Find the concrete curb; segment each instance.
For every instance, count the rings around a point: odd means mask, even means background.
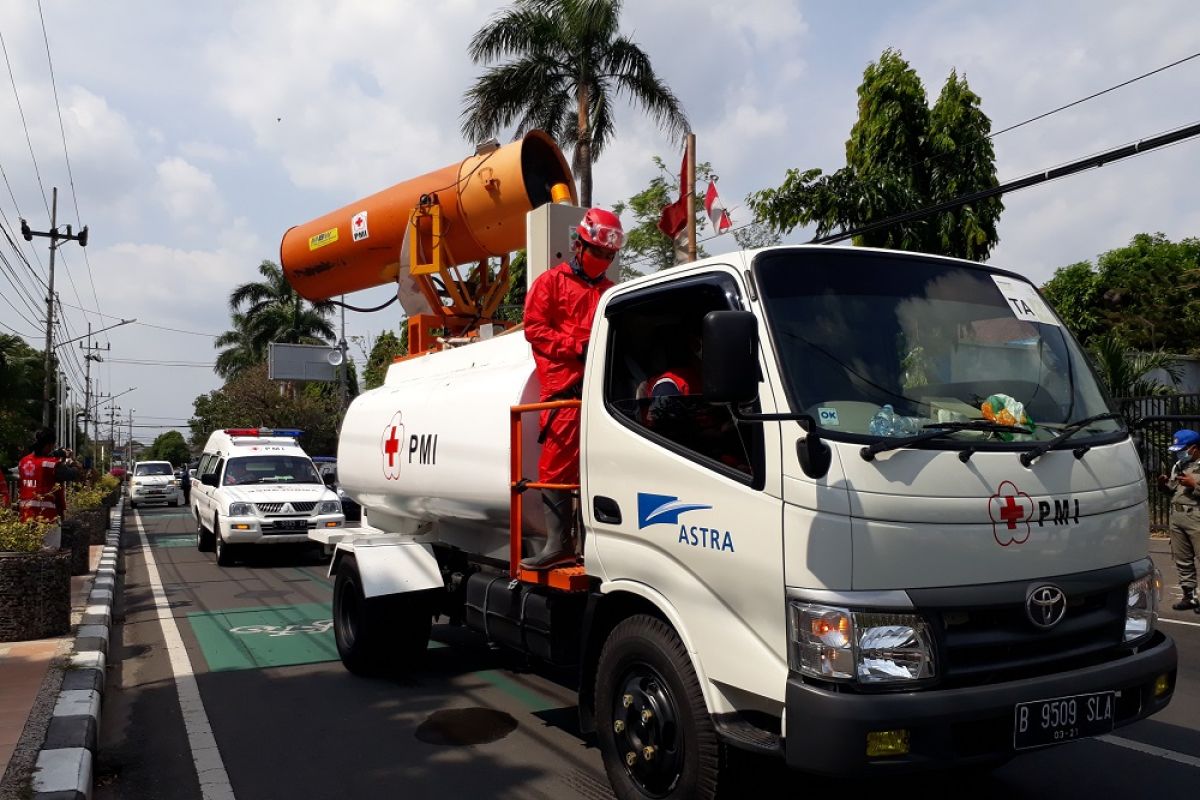
[[[92,796],[94,764],[105,679],[106,660],[117,577],[125,500],[121,498],[111,512],[106,542],[81,621],[76,630],[72,656],[66,668],[46,736],[38,755],[32,781],[32,800],[86,800]]]

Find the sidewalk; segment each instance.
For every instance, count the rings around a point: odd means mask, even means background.
[[[13,758],[52,662],[55,658],[69,653],[75,633],[73,625],[71,630],[59,637],[23,642],[0,643],[0,784]],[[89,574],[71,577],[73,620],[84,610],[104,545],[91,545],[89,556]],[[42,742],[34,742],[28,755],[31,765]],[[52,694],[48,700],[52,705],[54,698]]]

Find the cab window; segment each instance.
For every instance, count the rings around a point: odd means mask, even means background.
[[[611,414],[639,433],[714,470],[748,483],[761,479],[762,432],[760,423],[737,423],[727,407],[710,404],[703,398],[702,349],[702,322],[710,311],[742,308],[734,279],[725,275],[711,275],[649,289],[614,301],[606,312],[609,324],[609,344],[605,381],[605,402]]]

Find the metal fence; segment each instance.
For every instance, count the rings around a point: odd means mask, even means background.
[[[1151,522],[1152,528],[1166,528],[1168,524],[1170,495],[1157,490],[1157,475],[1169,474],[1174,461],[1173,455],[1167,451],[1175,431],[1181,428],[1194,428],[1200,430],[1200,420],[1191,422],[1166,419],[1143,422],[1133,433],[1148,481]],[[1143,420],[1147,418],[1195,415],[1200,415],[1200,392],[1160,397],[1144,397],[1120,398],[1116,400],[1117,407],[1129,420]]]

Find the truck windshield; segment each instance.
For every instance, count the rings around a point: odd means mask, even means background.
[[[321,481],[313,465],[308,459],[296,456],[252,456],[230,459],[227,463],[222,481],[223,486],[243,485],[261,483],[320,484]]]
[[[793,409],[811,415],[829,437],[862,440],[909,436],[935,429],[938,424],[986,420],[1030,431],[958,430],[921,446],[1019,447],[1052,439],[1067,425],[1109,411],[1107,402],[1075,341],[1029,282],[1013,275],[914,255],[870,253],[847,248],[784,250],[761,254],[753,265]],[[1071,444],[1125,435],[1120,420],[1100,419],[1086,425],[1069,439]]]
[[[165,463],[141,463],[136,466],[134,476],[167,476],[172,474],[171,464]]]

